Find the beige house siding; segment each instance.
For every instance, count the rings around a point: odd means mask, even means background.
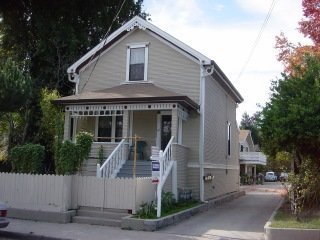
[[[141,137],[141,140],[146,141],[147,144],[145,148],[144,157],[145,159],[149,159],[151,154],[151,146],[155,146],[156,145],[157,116],[157,112],[155,111],[134,111],[133,114],[133,129],[132,134]]]
[[[214,177],[215,178],[211,181],[205,181],[204,184],[204,199],[207,200],[223,195],[227,193],[234,192],[239,190],[239,174],[238,170],[230,169],[228,169],[228,173],[226,175],[226,170],[224,169],[205,169],[204,171],[205,175],[211,173]]]
[[[125,82],[126,72],[126,68],[127,48],[128,44],[136,43],[149,42],[148,80],[153,83],[159,86],[188,96],[197,103],[199,102],[199,89],[200,85],[199,80],[199,65],[188,58],[151,35],[146,31],[136,29],[130,34],[116,45],[100,56],[100,58],[92,73],[94,62],[88,68],[81,71],[80,78],[79,92],[97,90],[116,86]]]
[[[204,163],[213,166],[209,169],[205,169],[205,172],[210,173],[214,176],[214,189],[207,183],[205,183],[205,199],[209,199],[216,196],[237,190],[237,184],[239,181],[234,182],[235,176],[239,176],[238,170],[231,170],[228,168],[238,168],[239,164],[238,155],[238,132],[236,122],[236,103],[221,87],[213,78],[207,76],[205,84],[205,96],[206,100],[205,107],[205,126],[204,143],[205,141],[204,150],[205,150],[204,157]],[[227,146],[227,141],[228,123],[231,123],[231,153],[228,157]],[[227,184],[228,181],[234,181],[231,183]]]
[[[188,169],[187,178],[187,182],[188,186],[186,186],[192,190],[192,197],[195,199],[200,199],[200,186],[199,184],[200,180],[200,176],[199,167],[191,168],[190,166]]]

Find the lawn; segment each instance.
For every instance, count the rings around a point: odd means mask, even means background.
[[[290,204],[288,203],[284,203],[284,205],[280,208],[272,221],[271,226],[271,227],[280,228],[289,228],[310,229],[320,229],[320,215],[318,214],[315,216],[306,217],[299,221],[296,218],[293,214],[291,214],[290,208]]]

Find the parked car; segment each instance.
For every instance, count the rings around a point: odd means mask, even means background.
[[[0,228],[3,228],[8,226],[9,222],[10,221],[6,218],[7,214],[7,208],[6,204],[0,201]]]
[[[281,172],[279,179],[281,181],[287,181],[288,179],[288,173],[284,172]]]
[[[265,180],[266,181],[277,181],[277,177],[275,173],[271,171],[267,172],[266,171]]]

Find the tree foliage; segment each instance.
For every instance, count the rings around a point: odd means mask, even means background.
[[[259,144],[257,145],[261,146],[261,139],[259,129],[258,121],[260,114],[260,112],[257,112],[251,116],[246,112],[244,114],[243,112],[242,118],[240,124],[240,129],[243,130],[250,130],[254,145],[255,144]]]
[[[5,62],[0,64],[0,112],[13,112],[25,105],[27,101],[31,94],[31,79],[29,75],[21,70],[14,61],[8,58]]]
[[[295,152],[298,160],[304,157],[311,157],[316,159],[320,162],[320,108],[320,60],[316,58],[306,56],[305,69],[301,69],[299,66],[295,68],[299,74],[295,76],[283,74],[281,79],[273,82],[271,92],[272,92],[270,101],[262,111],[261,128],[264,149],[270,156],[275,156],[278,151]]]
[[[24,123],[21,142],[40,142],[39,133],[41,125],[41,109],[40,105],[41,93],[41,89],[46,88],[50,90],[56,89],[62,95],[66,95],[71,94],[74,86],[67,78],[67,67],[82,56],[104,38],[107,31],[120,8],[122,1],[114,0],[107,1],[103,0],[88,1],[72,0],[67,1],[35,0],[2,0],[0,3],[0,32],[1,36],[0,45],[0,58],[11,58],[22,65],[25,72],[29,73],[32,79],[32,96],[26,107],[20,114],[24,115]],[[148,15],[142,12],[142,0],[127,0],[124,5],[115,21],[112,25],[111,32],[136,15],[140,15],[145,18]],[[5,96],[8,101],[10,96]]]

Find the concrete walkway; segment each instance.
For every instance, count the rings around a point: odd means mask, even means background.
[[[0,237],[8,237],[24,239],[55,239],[72,239],[85,240],[90,239],[94,240],[111,239],[127,240],[128,239],[172,240],[179,239],[196,239],[200,240],[211,239],[215,240],[240,239],[250,239],[255,240],[264,239],[263,228],[274,210],[281,199],[280,193],[281,191],[281,186],[274,184],[267,184],[262,186],[255,186],[245,187],[247,195],[195,216],[174,226],[171,226],[157,232],[143,232],[123,230],[118,228],[110,227],[71,223],[67,224],[63,224],[40,222],[12,219],[8,227],[0,230]]]

